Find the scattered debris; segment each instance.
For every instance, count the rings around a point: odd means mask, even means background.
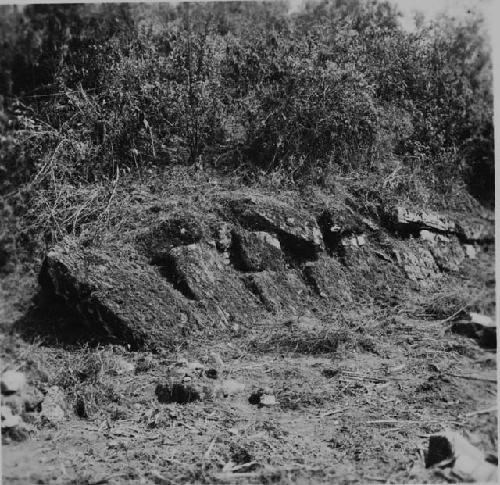
[[[187,366],[193,375],[196,375],[197,377],[201,377],[204,372],[205,372],[206,368],[204,365],[198,362],[192,362],[194,363],[189,363]]]
[[[26,384],[26,378],[24,374],[20,372],[13,370],[6,370],[2,375],[0,383],[1,389],[1,393],[4,395],[9,395],[13,394],[18,393],[23,389]]]
[[[361,247],[367,244],[366,236],[362,234],[363,235],[353,236],[342,238],[340,244],[343,246]]]
[[[258,405],[260,407],[269,407],[277,405],[278,403],[271,389],[267,388],[261,388],[251,394],[248,400],[250,404],[254,405]]]
[[[28,424],[24,422],[23,417],[30,422],[35,422],[37,418],[30,414],[34,411],[40,411],[40,403],[42,398],[39,392],[35,389],[30,388],[26,389],[26,378],[23,373],[13,370],[8,370],[2,374],[1,381],[2,400],[1,413],[2,442],[6,444],[11,441],[23,441],[28,439],[32,427]]]
[[[181,382],[190,382],[194,379],[200,378],[205,374],[206,368],[203,364],[196,362],[190,363],[183,359],[179,359],[178,361],[169,367],[168,372],[169,377],[174,380],[177,380]]]
[[[484,454],[477,448],[472,445],[462,436],[458,432],[447,431],[443,433],[430,436],[428,450],[426,458],[426,468],[435,467],[448,472],[450,478],[465,481],[470,481],[486,483],[493,482],[497,483],[497,467],[488,462]]]
[[[232,237],[231,226],[226,223],[220,223],[216,230],[215,236],[216,242],[216,246],[217,250],[223,253],[227,253],[231,247],[232,241]]]
[[[245,473],[252,472],[258,469],[261,466],[255,461],[250,461],[250,462],[238,464],[231,462],[226,463],[223,467],[222,472],[229,473]]]

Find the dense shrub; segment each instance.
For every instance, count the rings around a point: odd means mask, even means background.
[[[39,5],[18,9],[3,6],[0,89],[5,98],[1,122],[3,126],[0,166],[3,177],[0,188],[5,194],[24,184],[46,181],[48,172],[76,183],[115,177],[117,168],[142,173],[147,166],[173,164],[209,164],[232,169],[243,166],[248,170],[285,171],[295,183],[307,177],[319,182],[331,171],[379,174],[382,181],[396,159],[404,168],[400,173],[426,173],[433,190],[447,191],[454,184],[467,183],[471,192],[485,203],[493,202],[493,127],[490,53],[482,35],[482,18],[474,15],[460,23],[444,17],[408,33],[399,26],[397,11],[387,3],[356,0],[325,0],[309,4],[302,13],[288,15],[286,3],[253,3],[154,5]]]

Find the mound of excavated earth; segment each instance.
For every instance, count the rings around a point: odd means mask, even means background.
[[[401,207],[382,209],[380,220],[331,204],[313,213],[278,198],[250,195],[238,191],[221,196],[219,209],[203,217],[195,213],[175,212],[161,216],[156,225],[146,228],[136,239],[135,247],[85,248],[74,239],[66,239],[47,254],[39,278],[43,290],[54,303],[72,314],[80,327],[101,340],[128,344],[133,348],[163,348],[178,344],[190,333],[210,328],[230,330],[240,325],[250,325],[273,314],[298,315],[307,308],[334,308],[351,304],[358,298],[397,298],[406,285],[430,288],[443,274],[458,272],[467,259],[474,259],[493,239],[493,223],[487,218],[471,220]]]

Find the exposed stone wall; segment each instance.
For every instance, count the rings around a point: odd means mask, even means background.
[[[482,245],[491,243],[493,232],[491,221],[448,216],[400,207],[387,208],[380,220],[370,219],[349,208],[327,207],[313,213],[273,197],[248,195],[240,190],[223,196],[223,210],[202,217],[194,213],[172,213],[138,236],[135,249],[125,251],[121,248],[85,249],[69,238],[47,254],[40,276],[41,286],[50,297],[77,315],[81,324],[102,335],[103,339],[127,343],[136,348],[173,345],[179,337],[194,329],[211,327],[229,330],[264,319],[271,314],[297,315],[306,308],[322,308],[348,306],[358,298],[380,300],[398,298],[406,284],[427,289],[445,273],[459,271],[465,260],[476,257]]]

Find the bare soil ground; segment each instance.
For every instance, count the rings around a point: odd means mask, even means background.
[[[490,409],[497,405],[496,352],[483,350],[472,340],[449,333],[449,322],[414,318],[402,307],[394,309],[355,308],[343,317],[345,336],[335,351],[318,354],[297,338],[295,350],[282,321],[266,321],[235,338],[210,342],[193,342],[172,354],[156,355],[128,352],[122,347],[72,348],[41,341],[27,342],[14,335],[2,335],[3,366],[25,371],[32,384],[42,388],[58,384],[67,394],[66,420],[57,424],[35,422],[29,440],[4,442],[2,453],[4,483],[105,484],[134,483],[432,483],[447,481],[437,470],[426,469],[424,457],[429,435],[447,428],[458,430],[483,451],[497,454],[497,413]],[[224,364],[217,381],[230,378],[245,384],[245,389],[227,397],[216,395],[204,401],[185,404],[163,404],[158,401],[154,388],[165,379],[168,366],[180,358],[214,365],[213,352],[219,354]],[[25,311],[34,289],[33,275],[12,276],[2,282],[4,330]],[[279,404],[261,408],[247,401],[253,390],[270,387]],[[136,372],[120,374],[112,371],[122,359],[135,364]],[[78,396],[84,401],[86,417],[79,417],[74,407]],[[339,315],[322,315],[322,320],[338,324]],[[491,264],[483,272],[491,277]]]

